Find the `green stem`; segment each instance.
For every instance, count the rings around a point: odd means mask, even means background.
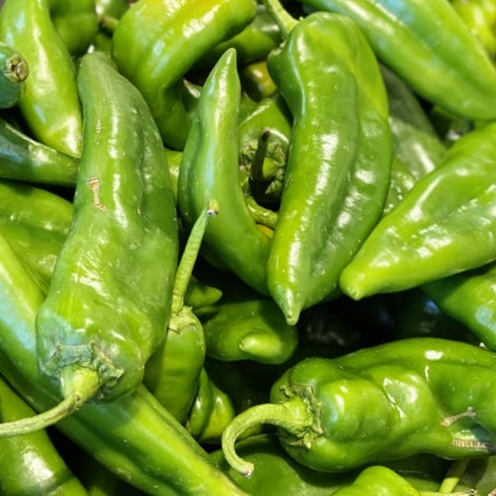
[[[460,460],[452,463],[439,489],[439,493],[444,494],[448,494],[452,493],[458,484],[462,476],[465,472],[470,461],[471,460]]]
[[[10,82],[15,83],[20,83],[26,80],[29,74],[29,68],[27,63],[23,57],[19,54],[15,53],[6,61],[6,63],[4,75]]]
[[[277,213],[258,204],[255,199],[251,196],[246,196],[245,198],[248,209],[254,221],[258,224],[264,225],[273,229],[275,228],[278,216]]]
[[[211,200],[196,221],[190,233],[177,270],[173,289],[172,302],[172,315],[176,315],[180,313],[184,305],[184,299],[185,295],[201,245],[206,228],[211,217],[217,215],[218,211],[218,205],[215,200]]]
[[[259,138],[258,138],[256,150],[251,162],[250,167],[250,174],[251,178],[255,181],[265,182],[266,180],[264,175],[263,166],[264,162],[267,152],[269,140],[271,133],[269,129],[264,129],[260,134]]]
[[[100,387],[100,378],[97,372],[86,368],[80,369],[70,369],[71,381],[62,388],[70,391],[61,402],[51,409],[37,415],[30,417],[10,422],[0,423],[0,438],[5,437],[12,437],[27,434],[44,429],[54,424],[70,415],[76,411],[86,402],[96,394]]]
[[[315,422],[312,412],[304,399],[299,396],[294,396],[283,403],[275,404],[260,404],[250,408],[237,415],[224,430],[222,437],[222,448],[226,461],[232,468],[245,477],[250,477],[255,469],[254,464],[243,459],[237,455],[235,448],[235,444],[238,438],[245,432],[262,424],[271,424],[283,429],[289,433],[299,437],[303,438],[305,434],[312,430]]]
[[[292,29],[299,21],[293,17],[286,11],[282,5],[279,0],[262,0],[267,10],[274,20],[278,26],[281,32],[283,39],[286,39]]]

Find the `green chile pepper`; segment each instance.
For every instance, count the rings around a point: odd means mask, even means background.
[[[273,95],[277,92],[277,88],[268,71],[266,59],[263,60],[244,65],[239,68],[239,74],[243,91],[254,100],[258,102]]]
[[[6,179],[12,179],[27,182],[57,186],[74,187],[79,167],[79,160],[69,155],[64,154],[31,138],[23,132],[17,129],[6,120],[0,118],[0,177]]]
[[[87,403],[72,415],[59,422],[57,426],[65,435],[115,474],[146,493],[155,496],[187,495],[194,496],[246,496],[245,492],[241,490],[211,463],[207,455],[176,420],[155,399],[144,387],[140,386],[127,396],[106,403],[94,404]],[[8,244],[0,236],[0,371],[31,406],[37,411],[47,411],[60,400],[58,388],[40,372],[37,359],[35,320],[36,314],[46,296],[25,270]]]
[[[278,364],[286,362],[294,353],[298,344],[298,332],[296,326],[287,325],[283,314],[273,300],[256,296],[246,299],[231,298],[227,295],[216,304],[202,310],[200,314],[204,332],[207,356],[224,361],[253,360],[262,363]]]
[[[385,66],[381,66],[381,73],[387,90],[389,109],[389,121],[393,138],[393,149],[398,159],[404,163],[415,178],[419,179],[435,169],[444,159],[448,150],[441,141],[417,97],[403,80]]]
[[[24,82],[29,74],[29,68],[27,63],[19,52],[5,43],[0,42],[0,108],[11,108],[17,103],[24,89]]]
[[[386,93],[375,57],[357,25],[344,16],[322,12],[309,15],[298,22],[286,14],[274,1],[274,15],[289,27],[286,42],[268,56],[269,71],[292,112],[294,122],[281,202],[267,265],[267,277],[270,294],[284,312],[288,324],[296,324],[301,310],[337,294],[339,275],[381,215],[389,184],[392,149]]]
[[[409,481],[393,470],[387,467],[379,465],[374,465],[364,469],[357,477],[351,485],[340,489],[334,493],[337,496],[361,496],[365,494],[373,494],[379,496],[440,496],[443,494],[454,496],[469,496],[473,495],[473,491],[458,492],[454,493],[426,491],[418,491]]]
[[[184,147],[191,123],[190,113],[184,102],[184,76],[212,48],[243,30],[256,16],[256,3],[252,0],[198,0],[167,2],[163,0],[141,0],[122,16],[112,38],[112,56],[116,62],[121,73],[130,79],[142,93],[149,104],[165,145],[171,148],[180,150]],[[187,44],[188,50],[183,49]]]
[[[203,368],[200,375],[197,393],[188,415],[186,423],[186,427],[193,437],[201,444],[220,444],[220,440],[225,427],[232,421],[236,414],[235,409],[230,397],[215,384],[209,376],[205,368]]]
[[[412,189],[416,182],[416,180],[412,173],[410,168],[401,160],[397,156],[393,156],[391,166],[390,182],[385,202],[382,213],[383,217],[396,207],[404,198],[407,193]]]
[[[185,295],[197,257],[207,224],[212,216],[218,214],[214,200],[203,211],[193,227],[190,234],[175,276],[171,309],[171,315],[167,330],[165,341],[147,362],[145,367],[144,384],[178,421],[184,422],[197,392],[201,371],[204,364],[206,352],[205,340],[202,325],[191,307],[185,305]]]
[[[340,286],[344,293],[355,299],[381,292],[392,292],[407,289],[491,262],[495,257],[494,179],[496,150],[495,146],[496,124],[492,123],[475,129],[458,139],[449,150],[445,159],[439,167],[416,183],[400,204],[380,221],[365,241],[354,258],[341,274]]]
[[[193,120],[181,161],[178,184],[178,210],[186,228],[192,225],[201,210],[210,198],[215,198],[219,206],[219,214],[209,222],[204,238],[201,255],[214,265],[227,269],[256,290],[263,294],[267,292],[265,266],[268,254],[270,239],[257,227],[248,210],[240,182],[240,175],[238,166],[239,146],[239,133],[238,118],[240,95],[240,86],[236,63],[236,53],[234,49],[228,49],[218,61],[205,83]]]
[[[312,469],[327,472],[339,472],[423,453],[430,453],[445,459],[461,460],[492,455],[496,449],[496,427],[492,403],[488,403],[493,387],[496,355],[485,349],[466,343],[443,339],[426,337],[395,341],[357,351],[335,359],[309,358],[288,369],[272,386],[271,403],[255,406],[238,415],[224,432],[222,444],[227,463],[247,477],[253,472],[253,465],[239,458],[234,451],[235,440],[245,429],[261,423],[277,425],[279,437],[286,451],[298,462]]]
[[[88,494],[79,480],[74,475],[54,446],[48,435],[45,431],[38,431],[25,436],[21,436],[0,440],[0,461],[2,465],[0,472],[0,491],[3,496],[37,496],[42,494],[48,496],[62,496],[66,494],[77,496],[84,496]],[[0,375],[0,421],[5,422],[18,420],[35,414],[26,403]]]
[[[164,166],[161,140],[146,103],[137,89],[116,70],[109,57],[102,53],[95,52],[82,57],[78,79],[85,120],[84,129],[85,143],[77,182],[72,224],[55,266],[47,297],[38,312],[36,321],[38,358],[41,371],[61,389],[64,400],[55,410],[27,420],[22,429],[38,428],[46,421],[51,423],[71,413],[89,399],[113,399],[134,389],[142,380],[146,361],[164,339],[166,327],[169,321],[173,279],[176,269],[178,246],[177,220],[168,171]],[[11,436],[16,430],[5,423],[1,432]],[[102,107],[101,100],[109,103]]]
[[[80,7],[92,6],[92,1],[40,0],[6,0],[0,11],[0,39],[19,50],[23,55],[30,69],[30,75],[25,82],[25,90],[19,99],[18,105],[27,124],[35,139],[61,152],[78,158],[81,153],[82,127],[82,116],[77,87],[75,66],[69,49],[57,31],[56,20],[57,10],[63,14],[61,26],[71,38],[76,34],[75,42],[78,43],[80,16],[72,15],[74,11],[78,12]]]
[[[495,314],[493,309],[496,298],[496,266],[494,262],[476,269],[448,277],[423,285],[422,288],[436,303],[445,313],[468,327],[481,342],[491,350],[496,350],[496,325]]]
[[[36,187],[21,183],[0,180],[0,231],[18,255],[34,278],[40,282],[44,288],[48,288],[55,263],[67,235],[72,218],[72,204],[67,200],[55,194]]]
[[[496,109],[492,103],[496,100],[496,71],[484,50],[449,3],[444,0],[431,0],[427,2],[420,0],[405,0],[400,2],[361,0],[301,0],[305,4],[315,9],[343,14],[354,20],[362,29],[378,58],[406,81],[413,90],[428,101],[438,105],[455,114],[476,121],[492,120],[496,118]]]
[[[255,17],[244,29],[231,39],[222,42],[216,46],[195,64],[195,70],[210,70],[215,64],[220,57],[228,48],[236,48],[238,64],[244,65],[259,61],[264,60],[270,51],[278,45],[281,41],[281,36],[279,28],[263,4],[257,2],[257,9]]]

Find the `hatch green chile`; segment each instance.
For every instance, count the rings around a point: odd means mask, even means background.
[[[489,456],[496,453],[496,423],[495,408],[490,399],[495,382],[496,355],[490,351],[470,344],[445,339],[425,337],[395,341],[360,350],[335,359],[307,358],[287,370],[272,386],[270,403],[255,406],[239,414],[223,433],[223,450],[229,465],[248,477],[256,467],[238,458],[233,447],[237,437],[246,430],[261,423],[277,425],[280,440],[285,449],[295,460],[312,469],[327,472],[340,472],[370,464],[408,457],[420,453],[430,453],[443,458],[455,460]]]
[[[322,12],[309,15],[298,22],[287,14],[278,3],[267,1],[268,6],[280,23],[287,38],[280,47],[270,53],[267,60],[269,71],[286,101],[294,119],[280,208],[267,264],[268,291],[282,310],[289,324],[295,324],[302,310],[332,296],[337,291],[339,275],[381,216],[389,185],[392,143],[388,120],[388,107],[386,93],[377,61],[365,38],[356,24],[344,16]]]

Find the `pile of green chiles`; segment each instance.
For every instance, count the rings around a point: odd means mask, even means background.
[[[5,496],[193,495],[198,496],[375,496],[496,495],[496,0],[383,0],[5,0],[0,8],[0,452],[0,495]]]

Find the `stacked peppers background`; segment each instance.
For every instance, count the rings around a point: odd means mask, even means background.
[[[489,496],[496,495],[496,407],[492,399],[496,381],[496,1],[243,0],[5,0],[0,2],[0,458],[0,494],[5,495],[314,495],[381,494],[423,496],[442,494]]]

